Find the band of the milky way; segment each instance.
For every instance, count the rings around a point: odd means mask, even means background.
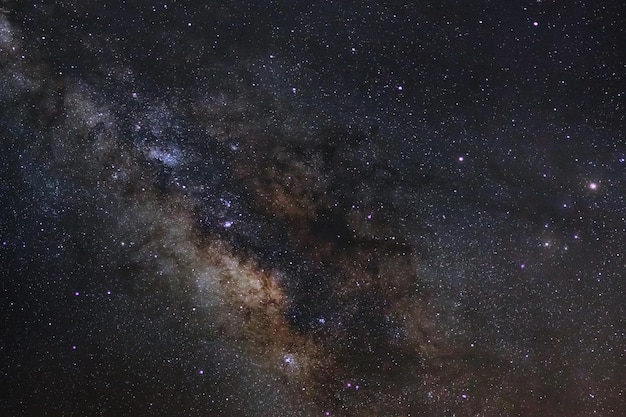
[[[626,406],[624,389],[626,213],[624,114],[624,6],[617,2],[565,2],[538,0],[506,5],[500,2],[182,1],[5,1],[0,1],[0,321],[0,416],[107,416],[618,416]]]

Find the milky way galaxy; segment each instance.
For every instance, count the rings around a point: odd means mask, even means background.
[[[530,1],[505,7],[482,1],[470,6],[447,1],[415,4],[396,2],[200,2],[92,1],[24,2],[0,1],[0,256],[2,321],[0,415],[15,416],[613,416],[626,410],[625,373],[626,144],[624,140],[623,5]]]

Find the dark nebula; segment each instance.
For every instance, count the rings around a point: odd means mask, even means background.
[[[564,2],[537,0],[505,5],[494,2],[266,1],[0,1],[0,304],[2,311],[0,416],[619,416],[625,411],[626,186],[624,5],[619,2]]]

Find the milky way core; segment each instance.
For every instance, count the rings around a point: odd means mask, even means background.
[[[616,416],[626,409],[624,383],[626,233],[623,48],[623,6],[531,1],[505,7],[483,1],[471,6],[446,1],[411,5],[394,2],[150,2],[140,1],[22,2],[2,0],[0,6],[0,264],[2,314],[0,416],[130,416]]]

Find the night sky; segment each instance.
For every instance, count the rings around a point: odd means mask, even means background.
[[[626,141],[626,4],[616,1],[259,1],[9,1],[0,0],[0,416],[359,416],[622,416],[626,407]]]

